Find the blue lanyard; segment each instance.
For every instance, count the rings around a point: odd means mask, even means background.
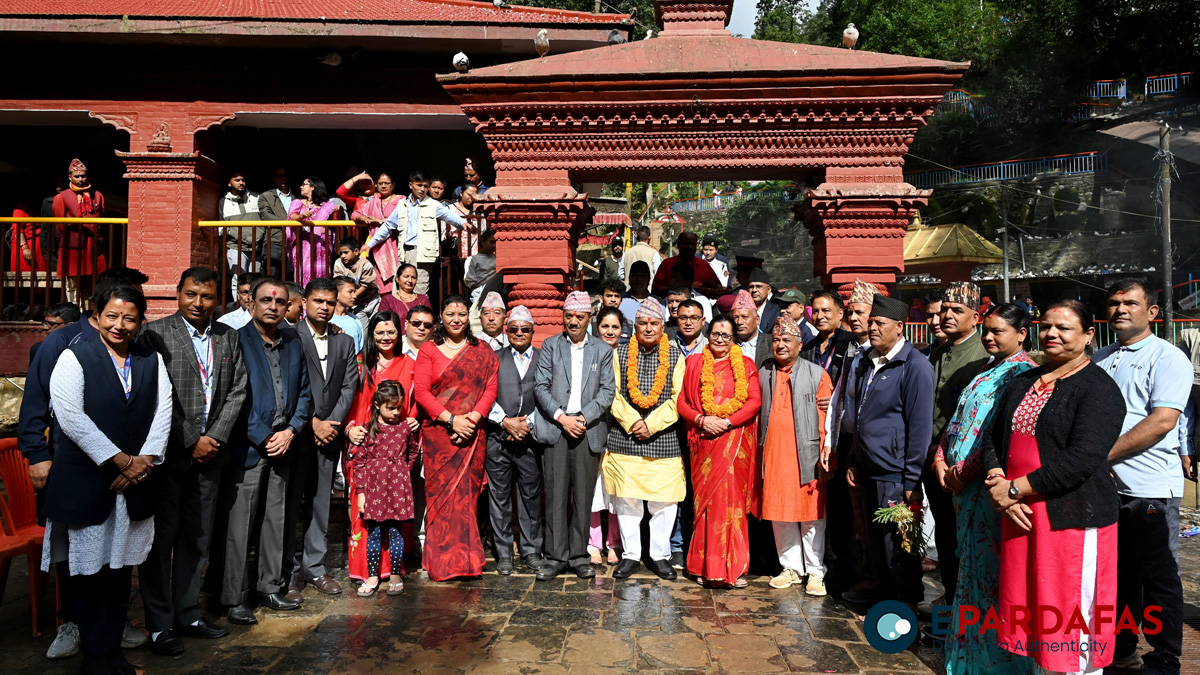
[[[130,357],[127,355],[122,366],[116,366],[116,361],[114,358],[114,366],[121,381],[126,399],[130,398],[132,385],[131,380],[131,366]]]

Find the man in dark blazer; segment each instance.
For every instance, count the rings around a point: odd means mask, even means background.
[[[759,266],[749,273],[747,288],[754,301],[760,330],[768,337],[768,341],[780,312],[780,306],[773,301],[773,288],[771,284],[769,274]]]
[[[761,330],[757,311],[750,293],[744,290],[739,290],[736,294],[733,306],[730,312],[733,321],[736,334],[736,339],[744,354],[752,358],[756,366],[760,368],[774,359],[771,348],[771,335]]]
[[[178,655],[185,650],[178,636],[214,639],[226,636],[229,631],[206,621],[198,602],[202,571],[209,555],[222,470],[229,460],[228,442],[239,419],[245,398],[246,377],[236,330],[212,320],[220,295],[218,274],[210,268],[198,267],[183,271],[177,288],[178,312],[146,325],[145,341],[161,355],[174,389],[172,427],[163,463],[153,474],[155,537],[150,553],[138,572],[151,650],[162,655]]]
[[[541,568],[543,529],[541,514],[541,445],[534,442],[532,428],[538,423],[534,390],[540,350],[532,346],[534,324],[530,311],[522,305],[511,309],[505,328],[509,345],[495,349],[498,359],[498,396],[490,414],[485,463],[489,484],[490,522],[497,559],[497,572],[503,576],[514,572],[513,558],[512,497],[515,485],[520,533],[520,556],[525,567],[535,572]]]
[[[297,440],[291,452],[295,462],[289,484],[288,511],[285,546],[284,574],[289,580],[288,598],[296,600],[306,583],[324,594],[341,594],[341,586],[328,574],[325,564],[332,484],[344,444],[341,432],[342,425],[351,408],[358,385],[357,355],[353,338],[330,325],[337,304],[338,286],[331,278],[316,278],[305,288],[305,317],[295,325],[305,358],[313,402],[312,421]],[[304,529],[303,547],[299,549],[294,541],[296,528],[289,525],[298,522]]]
[[[869,324],[870,349],[857,362],[854,371],[856,400],[855,436],[847,476],[848,485],[861,487],[866,513],[871,514],[888,504],[921,504],[920,481],[932,433],[935,384],[933,366],[902,336],[908,307],[904,302],[877,294],[873,300]],[[882,599],[895,598],[914,607],[924,598],[918,558],[902,550],[896,524],[872,521],[867,525],[866,560],[878,584],[875,588],[845,591],[842,598],[854,604],[871,604]]]
[[[231,441],[231,463],[222,487],[228,499],[228,522],[220,603],[229,607],[228,618],[231,623],[246,625],[256,623],[254,598],[275,611],[296,609],[300,603],[287,598],[282,566],[285,535],[287,487],[294,462],[289,452],[292,444],[305,430],[314,409],[301,341],[295,329],[281,325],[288,306],[288,289],[281,281],[263,277],[253,287],[252,321],[237,331],[247,375],[247,402],[242,413],[241,435]],[[251,594],[251,577],[248,554],[251,543],[257,543],[256,596]]]
[[[258,204],[260,220],[287,220],[292,199],[297,198],[292,190],[286,169],[276,168],[272,173],[273,188],[259,194]],[[258,254],[263,263],[260,268],[265,271],[267,267],[266,261],[270,261],[271,276],[279,277],[282,267],[282,261],[284,246],[284,227],[269,228],[263,248]]]
[[[608,411],[615,397],[616,385],[612,364],[613,350],[600,339],[587,333],[591,318],[591,302],[587,292],[575,291],[568,296],[564,305],[564,332],[544,340],[536,367],[535,395],[538,411],[544,423],[538,439],[548,445],[544,453],[543,466],[546,497],[546,561],[537,575],[537,580],[552,580],[570,565],[580,578],[595,577],[587,549],[592,500],[598,473],[599,457],[606,445],[608,433]]]

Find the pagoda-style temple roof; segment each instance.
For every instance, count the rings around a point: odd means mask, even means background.
[[[1003,253],[1000,248],[983,237],[965,224],[955,223],[930,226],[924,226],[917,224],[909,228],[904,240],[904,260],[906,269],[919,266],[949,263],[963,263],[990,264],[1003,262]]]

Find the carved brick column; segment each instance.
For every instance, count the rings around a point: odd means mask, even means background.
[[[502,275],[505,283],[512,285],[508,294],[508,306],[523,305],[531,311],[535,325],[534,343],[539,346],[544,339],[562,330],[562,309],[566,291],[575,272],[575,251],[579,233],[594,211],[588,203],[586,194],[580,194],[569,188],[522,186],[516,189],[500,185],[489,190],[474,208],[486,218],[489,227],[496,232],[497,256],[497,273]]]
[[[125,178],[129,180],[129,224],[127,232],[127,265],[141,270],[151,278],[144,287],[152,317],[164,316],[176,310],[175,291],[179,274],[188,267],[213,264],[209,233],[196,226],[197,220],[215,220],[220,188],[220,167],[215,161],[196,153],[148,152],[116,152],[126,165]]]
[[[885,296],[889,294],[889,285],[895,283],[897,274],[904,271],[903,242],[909,223],[919,208],[926,204],[932,191],[918,189],[904,182],[900,165],[879,167],[831,168],[827,170],[826,181],[806,195],[806,199],[796,209],[797,218],[806,224],[813,236],[815,273],[821,277],[822,283],[848,298],[855,278],[875,284]]]

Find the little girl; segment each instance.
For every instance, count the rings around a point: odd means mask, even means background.
[[[378,385],[372,400],[373,411],[368,426],[350,426],[347,432],[352,445],[350,459],[358,492],[357,507],[362,514],[368,534],[367,543],[368,578],[357,590],[358,597],[372,597],[378,589],[384,530],[387,531],[391,567],[387,595],[397,595],[404,589],[400,573],[403,563],[404,542],[400,532],[401,521],[414,518],[413,490],[411,484],[411,472],[418,450],[411,428],[404,418],[404,390],[396,380],[385,380]]]

